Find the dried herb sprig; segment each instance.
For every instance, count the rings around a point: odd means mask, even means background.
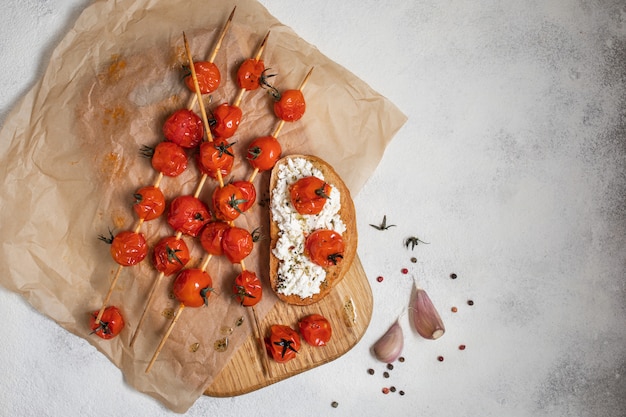
[[[390,227],[394,227],[397,225],[392,224],[388,225],[386,215],[384,215],[383,218],[382,222],[378,225],[370,224],[370,226],[378,230],[379,230],[383,231],[389,229]]]
[[[407,249],[410,247],[411,251],[412,250],[421,243],[424,244],[430,244],[427,242],[423,241],[416,237],[412,236],[405,240],[404,244]]]

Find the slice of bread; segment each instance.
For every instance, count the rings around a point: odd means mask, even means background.
[[[324,268],[326,275],[318,293],[304,299],[299,295],[293,294],[285,295],[278,290],[278,269],[280,260],[273,253],[279,237],[279,226],[275,221],[270,208],[270,271],[269,275],[271,287],[280,299],[288,304],[301,305],[309,305],[317,302],[329,294],[332,289],[344,276],[351,266],[356,254],[358,241],[355,208],[349,190],[333,167],[318,157],[307,155],[291,155],[281,158],[272,170],[269,187],[271,201],[278,197],[275,193],[278,180],[278,171],[280,166],[287,163],[290,159],[303,158],[311,162],[312,166],[321,171],[325,181],[340,192],[340,207],[339,214],[347,229],[342,234],[345,247],[342,260],[335,265]]]

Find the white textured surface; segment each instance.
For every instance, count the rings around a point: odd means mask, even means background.
[[[200,398],[188,412],[189,416],[281,415],[284,405],[299,407],[294,415],[427,416],[626,416],[626,118],[626,4],[621,0],[439,1],[307,0],[262,0],[270,12],[327,55],[349,69],[399,106],[410,119],[393,141],[377,171],[356,199],[360,237],[359,253],[373,288],[375,308],[370,327],[360,344],[337,361],[254,393],[230,399]],[[150,416],[173,415],[154,400],[127,387],[120,372],[90,345],[38,314],[18,296],[0,288],[0,416]],[[89,0],[4,0],[0,6],[0,121],[43,72],[51,52]],[[447,335],[435,342],[421,340],[411,331],[405,315],[401,319],[405,332],[405,363],[396,365],[389,379],[382,378],[383,367],[369,355],[369,347],[406,308],[411,290],[410,276],[399,273],[406,266],[430,294],[447,324]],[[430,243],[410,251],[403,247],[403,240],[413,234]],[[395,227],[381,233],[368,226],[381,221],[384,213]],[[386,384],[405,390],[406,396],[380,394]],[[378,372],[372,377],[365,371],[372,366]],[[452,271],[458,274],[457,281],[447,278]]]

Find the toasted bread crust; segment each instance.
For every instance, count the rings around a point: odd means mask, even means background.
[[[302,298],[297,295],[288,295],[282,294],[277,291],[278,278],[277,274],[279,261],[273,254],[278,238],[279,227],[274,221],[270,209],[270,271],[269,275],[271,288],[281,300],[289,304],[298,305],[310,305],[323,299],[344,276],[351,266],[356,254],[358,238],[357,232],[355,207],[348,188],[330,164],[317,157],[308,155],[289,155],[279,160],[272,171],[270,179],[270,199],[274,198],[273,194],[276,187],[278,167],[291,159],[302,158],[311,162],[313,166],[323,173],[325,181],[340,190],[341,206],[339,214],[346,227],[346,231],[342,235],[345,247],[342,261],[335,265],[325,268],[326,274],[325,280],[320,287],[320,292],[310,297]]]

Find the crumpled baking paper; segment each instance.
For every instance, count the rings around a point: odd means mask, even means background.
[[[275,76],[270,81],[280,90],[297,88],[309,70],[314,68],[304,90],[308,111],[300,121],[284,125],[278,138],[285,153],[313,154],[332,164],[355,195],[379,163],[386,146],[407,119],[396,107],[348,71],[332,61],[277,20],[257,1],[206,1],[124,0],[98,1],[87,7],[55,50],[44,75],[11,112],[0,134],[1,212],[13,214],[0,218],[0,284],[23,295],[35,308],[67,330],[88,340],[121,369],[128,383],[178,412],[185,412],[203,392],[253,330],[251,312],[232,301],[231,288],[239,269],[220,258],[211,260],[207,270],[213,278],[215,290],[208,308],[185,308],[150,373],[144,372],[178,304],[170,295],[171,277],[163,279],[133,349],[128,345],[157,274],[148,258],[138,266],[123,268],[109,304],[120,307],[128,325],[118,337],[107,341],[90,334],[89,313],[99,310],[117,269],[106,245],[96,237],[134,228],[137,223],[132,211],[133,193],[142,186],[154,184],[157,176],[147,159],[139,155],[140,146],[154,146],[163,139],[160,129],[165,118],[175,110],[189,105],[192,94],[183,87],[181,66],[186,62],[182,33],[186,33],[195,60],[208,58],[231,11],[236,6],[235,16],[214,61],[222,71],[221,88],[203,101],[209,109],[223,102],[231,102],[238,92],[234,76],[241,61],[254,55],[263,37],[270,32],[262,58]],[[273,133],[278,121],[273,117],[271,96],[263,91],[246,92],[240,105],[245,116],[235,137],[236,163],[229,179],[247,179],[251,173],[244,152],[252,138]],[[268,173],[260,173],[255,180],[259,204],[235,223],[250,230],[267,228]],[[178,178],[165,178],[159,183],[168,199],[195,191],[200,177],[190,154],[190,168]],[[259,242],[245,264],[267,281],[268,242]],[[140,228],[152,246],[161,236],[174,234],[162,219],[144,223]],[[267,287],[256,312],[261,320],[278,300]],[[196,240],[184,236],[193,253],[189,267],[201,264],[204,255]],[[208,179],[199,197],[207,202],[217,183]],[[215,342],[227,336],[229,345],[225,352],[215,351]]]

